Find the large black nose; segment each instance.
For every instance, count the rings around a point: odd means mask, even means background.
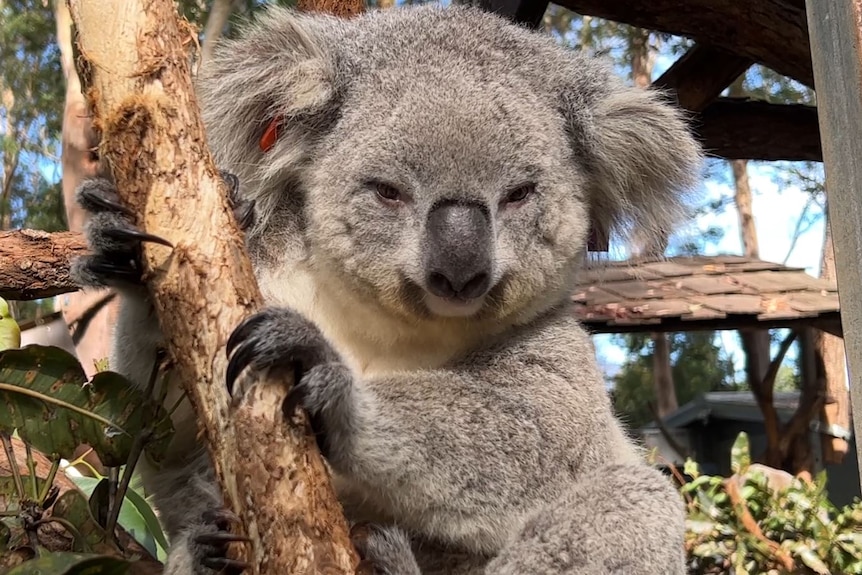
[[[493,235],[487,208],[481,204],[452,202],[439,203],[430,211],[427,223],[424,256],[427,289],[434,295],[447,298],[470,299],[482,296],[486,293],[490,285],[492,263]]]

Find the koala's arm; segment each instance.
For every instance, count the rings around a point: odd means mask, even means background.
[[[289,310],[275,309],[254,317],[236,331],[244,341],[233,354],[244,358],[234,368],[250,364],[269,369],[284,361],[301,363],[305,371],[294,391],[310,414],[324,455],[355,496],[351,500],[425,540],[470,554],[490,557],[503,554],[487,573],[558,573],[519,568],[504,550],[508,547],[534,553],[531,565],[559,564],[558,554],[569,553],[571,563],[563,572],[593,574],[620,571],[633,574],[676,573],[682,569],[683,513],[681,500],[668,480],[643,462],[615,419],[586,334],[562,309],[448,368],[365,378],[352,374],[314,328]],[[556,537],[555,548],[548,548],[550,537]]]

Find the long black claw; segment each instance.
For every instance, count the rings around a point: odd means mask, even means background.
[[[232,354],[233,350],[249,336],[251,332],[255,330],[259,324],[266,320],[266,315],[263,313],[258,313],[244,319],[233,331],[229,337],[226,346],[226,352],[229,357]]]
[[[229,394],[233,394],[235,383],[241,373],[251,362],[254,354],[253,345],[247,344],[240,346],[230,359],[226,372],[226,383]]]
[[[134,216],[133,211],[121,204],[108,199],[98,194],[86,190],[81,192],[81,195],[83,199],[91,204],[91,207],[99,207],[107,211],[118,212],[130,217]]]
[[[243,213],[238,217],[238,223],[241,229],[244,230],[248,229],[254,223],[255,215],[255,202],[253,199],[244,209]]]
[[[214,570],[224,572],[239,573],[251,567],[250,564],[242,561],[220,557],[208,557],[201,560],[204,566]]]
[[[155,235],[133,229],[112,229],[103,231],[103,234],[107,237],[117,240],[128,240],[147,241],[167,246],[173,248],[173,245],[167,240]]]
[[[199,535],[195,537],[195,542],[206,545],[219,546],[233,542],[251,542],[250,538],[227,532],[218,532],[214,533]]]

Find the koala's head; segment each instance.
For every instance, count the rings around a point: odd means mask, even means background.
[[[370,13],[349,21],[272,9],[238,40],[225,43],[202,73],[201,93],[210,142],[219,164],[239,175],[245,193],[257,201],[258,223],[249,238],[275,253],[280,242],[301,238],[310,264],[391,310],[415,318],[518,318],[559,303],[566,295],[583,254],[590,224],[636,234],[641,241],[663,237],[684,213],[682,194],[696,184],[701,155],[679,114],[651,92],[627,87],[601,64],[557,45],[553,40],[474,9],[421,7]],[[261,139],[275,127],[278,136],[261,149]]]

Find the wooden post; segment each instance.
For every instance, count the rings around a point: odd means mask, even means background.
[[[829,200],[828,207],[833,237],[844,339],[850,377],[850,391],[858,457],[862,462],[862,443],[858,439],[862,433],[862,260],[862,150],[862,50],[862,0],[806,0],[807,12],[824,163]]]

